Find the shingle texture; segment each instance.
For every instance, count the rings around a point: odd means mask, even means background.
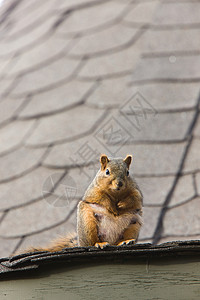
[[[84,0],[69,1],[61,0],[35,0],[25,1],[5,0],[0,7],[0,179],[0,256],[7,256],[26,247],[42,245],[62,234],[66,234],[76,230],[76,206],[98,169],[98,158],[100,153],[105,153],[109,156],[124,156],[129,153],[134,156],[131,171],[138,182],[144,195],[144,225],[139,238],[140,242],[150,241],[155,243],[166,240],[200,238],[200,155],[200,120],[199,116],[200,100],[199,94],[200,78],[200,51],[199,47],[200,23],[199,19],[200,1],[166,1],[152,0],[148,1]]]

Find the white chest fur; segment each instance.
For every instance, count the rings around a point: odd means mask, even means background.
[[[129,226],[134,217],[138,220],[136,215],[130,212],[131,213],[126,213],[119,216],[115,216],[107,211],[107,209],[103,207],[96,204],[90,204],[90,205],[93,210],[94,214],[97,218],[98,222],[98,232],[99,236],[104,240],[102,241],[106,241],[111,244],[117,243],[123,234],[124,230]]]

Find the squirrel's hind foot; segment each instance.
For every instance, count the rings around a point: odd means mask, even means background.
[[[129,245],[133,245],[137,242],[136,241],[135,239],[130,239],[122,241],[117,244],[119,246]]]
[[[104,248],[110,245],[109,244],[108,242],[101,242],[99,243],[95,243],[95,247],[103,249]]]

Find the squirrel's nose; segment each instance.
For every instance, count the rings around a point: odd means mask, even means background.
[[[117,185],[118,187],[122,187],[123,186],[123,182],[121,181],[119,181]]]

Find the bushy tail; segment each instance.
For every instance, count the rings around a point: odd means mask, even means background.
[[[75,233],[72,234],[68,234],[67,236],[60,237],[55,240],[54,240],[46,247],[31,247],[22,252],[24,253],[35,252],[47,251],[50,252],[54,252],[63,250],[65,248],[69,248],[78,246],[77,238],[77,234]]]

